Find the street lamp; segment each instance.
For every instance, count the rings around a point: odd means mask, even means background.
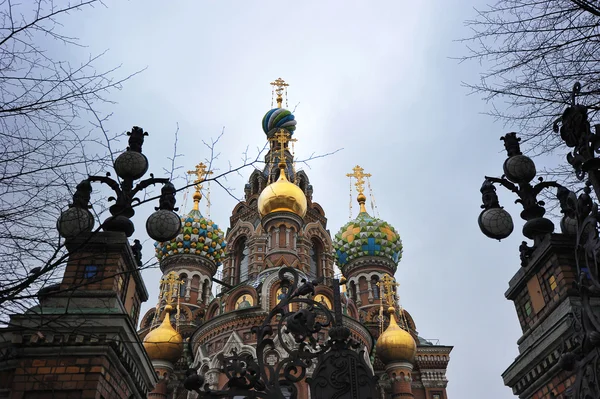
[[[565,392],[568,398],[579,399],[600,398],[600,316],[597,299],[600,295],[600,237],[599,233],[600,213],[598,206],[591,197],[592,188],[595,192],[596,198],[600,198],[600,159],[595,157],[600,151],[600,125],[595,125],[595,133],[591,132],[587,107],[576,103],[575,99],[581,90],[581,84],[575,83],[571,95],[571,103],[554,123],[554,130],[571,150],[567,156],[567,161],[574,169],[576,177],[586,184],[579,195],[555,182],[542,180],[534,186],[529,183],[535,175],[535,166],[532,160],[520,154],[518,139],[515,133],[510,133],[503,137],[509,158],[504,163],[504,176],[500,179],[487,177],[481,188],[484,209],[479,216],[479,225],[483,233],[489,237],[499,239],[506,238],[512,231],[512,220],[508,212],[501,208],[493,184],[498,183],[516,193],[524,209],[521,216],[526,222],[523,228],[523,234],[538,244],[541,238],[555,230],[552,222],[542,216],[545,212],[542,201],[538,201],[536,197],[544,188],[557,188],[556,196],[563,214],[560,224],[562,233],[574,236],[575,263],[577,275],[572,288],[579,296],[581,303],[573,314],[574,345],[568,349],[564,347],[559,362],[563,370],[574,372],[575,381]],[[533,249],[523,242],[520,248],[522,265],[526,266]]]
[[[521,153],[519,143],[521,139],[517,137],[516,133],[509,133],[502,137],[508,157],[503,164],[504,175],[500,178],[486,176],[480,191],[482,193],[483,209],[479,216],[478,221],[481,231],[488,237],[500,240],[509,236],[512,232],[514,226],[510,214],[500,206],[494,184],[496,183],[514,192],[519,197],[515,202],[523,205],[523,210],[520,215],[526,222],[523,227],[523,234],[528,238],[533,239],[535,244],[544,236],[554,231],[554,223],[545,217],[544,202],[537,199],[537,195],[544,189],[563,187],[554,181],[544,181],[541,177],[536,185],[530,184],[536,174],[536,168],[534,162],[528,157]]]
[[[135,213],[133,204],[141,202],[136,196],[141,190],[158,183],[163,185],[159,202],[159,206],[155,208],[155,212],[147,219],[146,228],[149,236],[156,241],[169,241],[180,233],[181,225],[180,219],[174,211],[178,210],[175,206],[175,196],[176,190],[172,183],[166,178],[156,178],[150,173],[150,178],[140,181],[134,187],[134,181],[141,178],[148,170],[149,164],[146,156],[141,153],[144,137],[148,135],[142,128],[135,126],[127,134],[129,138],[127,150],[119,155],[114,162],[114,169],[120,181],[110,178],[110,172],[103,176],[90,176],[78,184],[73,200],[68,209],[61,214],[57,222],[57,228],[61,236],[67,239],[75,238],[81,234],[91,232],[94,225],[94,218],[90,211],[89,203],[92,190],[91,183],[98,182],[106,184],[115,192],[116,196],[112,196],[107,199],[114,203],[109,209],[111,216],[107,218],[101,226],[104,231],[124,232],[129,238],[135,230],[134,226],[130,219]]]

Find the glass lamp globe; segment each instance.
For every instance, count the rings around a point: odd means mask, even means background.
[[[77,236],[82,233],[91,232],[95,223],[93,215],[86,209],[72,207],[61,213],[61,214],[57,221],[57,229],[62,237],[67,238],[72,238]]]
[[[125,179],[129,178],[134,180],[142,177],[146,172],[148,170],[149,164],[146,156],[139,152],[133,151],[125,151],[116,158],[114,164],[114,168],[118,176]]]
[[[534,178],[537,173],[535,163],[528,157],[524,155],[516,155],[506,159],[503,166],[504,173],[509,180],[515,183],[528,183]]]
[[[502,208],[493,208],[482,211],[478,219],[479,226],[482,232],[488,237],[500,240],[506,238],[512,233],[514,226],[512,218],[508,212]]]
[[[149,217],[146,223],[146,229],[149,236],[156,241],[161,242],[169,241],[174,238],[180,233],[181,227],[181,220],[174,212],[162,209],[155,212]]]

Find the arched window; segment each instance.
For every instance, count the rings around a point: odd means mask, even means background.
[[[379,286],[376,284],[379,282],[379,278],[377,276],[373,276],[371,280],[371,285],[374,299],[379,299],[380,295],[380,293]]]
[[[179,288],[179,297],[185,297],[186,295],[187,288],[188,282],[187,275],[185,274],[181,274],[179,278],[182,283]]]
[[[357,290],[356,285],[354,281],[351,281],[350,284],[350,290],[349,288],[350,293],[350,297],[355,303],[357,300]]]
[[[322,252],[322,248],[320,243],[316,240],[312,239],[311,242],[312,244],[309,250],[310,264],[310,268],[309,270],[310,276],[315,278],[320,276],[321,272],[320,268]]]
[[[239,278],[238,282],[242,282],[248,279],[248,275],[249,261],[249,249],[246,244],[246,238],[241,238],[238,243],[236,247],[236,264]]]
[[[252,182],[252,190],[251,192],[254,196],[254,194],[258,194],[260,189],[259,180],[259,179],[258,175],[255,175]]]

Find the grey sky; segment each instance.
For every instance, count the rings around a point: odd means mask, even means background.
[[[107,1],[108,7],[75,14],[64,25],[87,45],[73,59],[110,49],[98,67],[123,64],[122,73],[148,69],[125,84],[124,90],[111,97],[119,103],[104,109],[114,113],[107,127],[115,134],[139,124],[150,133],[143,147],[155,175],[161,175],[163,166],[168,168],[177,122],[180,126],[178,163],[184,172],[211,155],[201,142],[217,136],[225,125],[225,134],[217,148],[220,153],[217,165],[222,170],[238,165],[247,145],[253,155],[266,141],[259,122],[271,104],[271,81],[280,76],[289,82],[289,109],[297,105],[297,153],[300,158],[344,148],[337,154],[310,162],[306,169],[314,189],[313,199],[324,207],[332,236],[348,219],[348,173],[356,163],[373,175],[371,181],[381,217],[396,227],[404,242],[404,255],[397,274],[402,304],[412,315],[421,336],[454,346],[448,373],[450,399],[476,398],[499,399],[513,396],[500,377],[516,355],[520,331],[514,306],[503,297],[509,280],[519,267],[518,245],[522,239],[517,209],[509,192],[500,192],[500,201],[512,214],[517,225],[513,236],[499,244],[481,235],[476,222],[481,202],[479,190],[484,174],[500,175],[505,157],[499,137],[506,132],[505,127],[480,114],[489,106],[460,87],[460,81],[477,79],[479,65],[460,65],[448,57],[461,55],[467,50],[454,40],[468,35],[462,20],[473,17],[475,4],[456,0],[414,2],[396,1],[305,1],[299,2],[251,1],[130,1]],[[213,183],[211,218],[225,229],[235,200]],[[151,206],[136,214],[137,237],[144,240],[144,260],[153,256],[153,248],[142,228]],[[160,273],[154,269],[143,274],[152,297],[143,310],[155,305]],[[243,196],[243,185],[251,172],[250,168],[224,182],[239,197]]]

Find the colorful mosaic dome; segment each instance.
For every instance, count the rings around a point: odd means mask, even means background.
[[[199,210],[195,209],[181,219],[182,223],[182,230],[180,234],[169,242],[155,242],[156,257],[160,260],[166,257],[178,254],[192,254],[205,257],[213,261],[218,267],[221,263],[221,260],[224,256],[226,244],[223,233],[217,224],[201,215]]]
[[[352,260],[365,256],[382,256],[390,259],[397,264],[401,258],[402,252],[402,243],[399,235],[396,231],[393,226],[380,219],[371,217],[364,209],[361,205],[361,211],[356,219],[352,220],[342,227],[333,240],[333,245],[338,265],[342,267]]]
[[[296,128],[297,121],[296,121],[294,116],[289,110],[282,108],[274,108],[267,112],[263,118],[262,123],[263,130],[267,135],[268,137],[272,137],[277,130],[282,128],[288,131],[292,135]]]

